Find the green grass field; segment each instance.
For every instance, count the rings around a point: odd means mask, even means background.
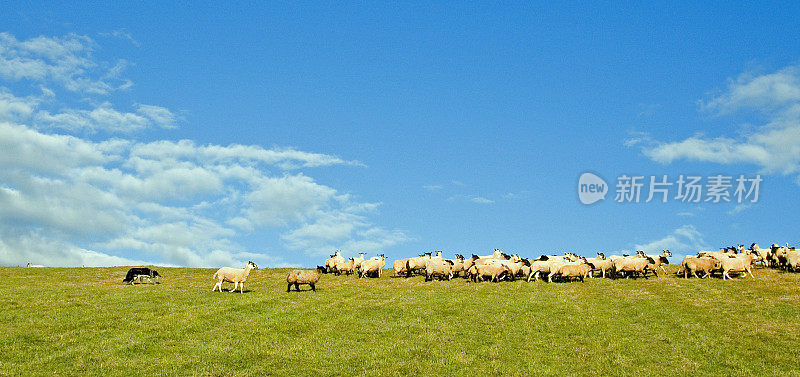
[[[681,279],[670,276],[636,280],[591,279],[584,283],[467,283],[463,280],[424,282],[422,277],[392,278],[387,270],[382,279],[357,279],[351,276],[323,275],[316,292],[285,293],[286,269],[265,269],[252,271],[244,294],[211,292],[213,269],[160,268],[161,284],[128,286],[121,283],[127,268],[54,268],[36,269],[0,267],[0,375],[218,376],[289,375],[466,376],[506,375],[687,376],[800,376],[800,364],[796,352],[800,343],[800,275],[762,269],[755,270],[756,279],[718,280]]]

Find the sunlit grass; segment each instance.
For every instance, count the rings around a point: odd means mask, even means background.
[[[424,282],[422,277],[392,278],[388,270],[380,280],[324,275],[314,291],[286,293],[286,269],[253,270],[243,293],[211,292],[213,269],[157,268],[162,275],[161,284],[122,285],[127,268],[0,268],[0,375],[206,375],[213,376],[290,375],[610,375],[639,376],[800,375],[795,352],[800,336],[800,275],[757,269],[755,279],[688,279],[667,276],[646,280],[588,280],[584,283],[467,283],[463,280]]]

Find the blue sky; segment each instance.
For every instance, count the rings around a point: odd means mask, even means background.
[[[592,4],[386,4],[300,3],[176,5],[170,4],[39,5],[10,1],[0,17],[0,265],[42,264],[56,266],[152,264],[200,267],[241,264],[251,259],[261,266],[314,266],[339,247],[347,255],[382,252],[393,259],[432,250],[485,254],[495,248],[530,256],[568,251],[584,254],[669,249],[677,255],[734,244],[796,243],[800,162],[800,36],[795,30],[799,13],[797,4]],[[671,199],[666,203],[615,203],[613,187],[622,174],[676,178],[680,175],[763,176],[758,203],[684,203]],[[612,186],[606,200],[587,206],[577,199],[577,178],[586,170],[596,173]]]

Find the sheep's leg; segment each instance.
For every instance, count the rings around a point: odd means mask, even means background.
[[[212,292],[216,290],[218,286],[219,288],[220,286],[220,292],[221,290],[221,282],[217,282],[212,289]]]
[[[240,285],[240,293],[243,293],[243,290],[244,282],[241,282]]]
[[[748,273],[750,274],[751,278],[754,278],[754,276],[750,268],[747,268]]]
[[[313,292],[314,290],[315,292],[315,286],[314,284],[310,284],[310,286]]]
[[[234,292],[238,285],[238,282],[234,282],[234,284],[233,288],[229,291],[230,293]]]
[[[290,290],[292,285],[293,284],[289,283],[287,285],[287,293],[291,291]]]
[[[298,283],[293,284],[295,285],[295,289],[298,291],[301,291],[299,290],[299,286],[300,284]]]

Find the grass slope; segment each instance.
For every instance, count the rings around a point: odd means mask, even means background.
[[[285,293],[285,269],[254,270],[243,294],[210,292],[212,269],[159,268],[162,284],[129,286],[120,283],[128,268],[55,268],[35,269],[0,267],[0,375],[60,375],[146,376],[357,375],[393,376],[404,375],[497,375],[672,376],[767,375],[800,376],[796,351],[800,338],[800,275],[757,269],[756,277],[731,281],[680,279],[669,276],[646,280],[589,280],[585,283],[467,283],[460,279],[447,282],[423,282],[422,277],[369,279],[324,275],[316,292]]]

